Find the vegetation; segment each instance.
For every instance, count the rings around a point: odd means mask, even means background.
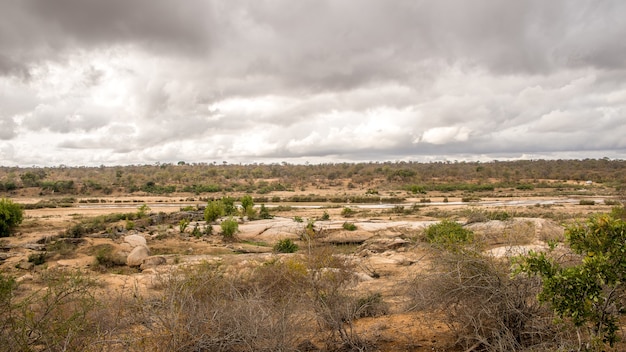
[[[425,230],[425,234],[427,241],[447,249],[455,248],[467,244],[473,240],[473,232],[464,228],[462,225],[454,221],[444,220],[436,224],[431,225]]]
[[[343,229],[350,231],[355,231],[357,228],[357,226],[353,223],[348,222],[344,222],[342,225]]]
[[[214,222],[222,216],[225,214],[224,205],[221,200],[216,200],[218,201],[209,201],[204,211],[204,217],[206,221],[210,223]]]
[[[274,247],[274,251],[281,253],[293,253],[297,251],[299,246],[290,239],[283,239],[278,241]]]
[[[238,224],[237,220],[236,220],[231,217],[223,221],[220,225],[222,232],[223,237],[228,239],[232,239],[237,232],[238,230]]]
[[[621,219],[617,219],[605,214],[591,217],[587,222],[574,225],[568,228],[566,232],[567,243],[574,253],[580,256],[576,264],[560,262],[548,253],[539,253],[533,252],[521,260],[520,271],[541,277],[543,283],[539,298],[542,302],[547,302],[561,319],[571,319],[574,325],[585,330],[589,337],[588,346],[596,350],[605,350],[605,344],[612,346],[618,341],[619,317],[624,311],[623,298],[625,293],[626,271],[626,223]]]
[[[9,199],[3,198],[0,201],[0,237],[6,237],[11,235],[15,229],[23,220],[23,211],[20,205],[17,204]]]

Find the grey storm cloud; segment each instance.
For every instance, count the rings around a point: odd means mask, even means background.
[[[626,40],[626,2],[616,0],[534,1],[507,2],[494,0],[463,1],[289,0],[192,0],[181,2],[158,0],[24,0],[0,2],[0,151],[0,164],[100,164],[187,160],[192,161],[228,160],[245,162],[286,160],[326,160],[471,159],[578,156],[626,157]]]

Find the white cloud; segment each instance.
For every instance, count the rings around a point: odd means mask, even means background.
[[[626,35],[626,23],[621,19],[626,3],[619,1],[531,1],[512,4],[493,0],[421,2],[407,1],[286,1],[268,2],[192,0],[183,5],[165,0],[112,1],[82,0],[28,0],[0,4],[0,163],[30,165],[126,163],[231,160],[243,162],[270,160],[422,160],[506,158],[569,155],[584,157],[604,151],[613,155],[625,154],[626,102],[626,47],[619,44]]]

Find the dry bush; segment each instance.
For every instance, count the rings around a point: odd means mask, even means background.
[[[326,340],[328,349],[332,350],[339,349],[366,351],[374,348],[374,342],[365,340],[354,328],[353,321],[365,314],[368,307],[379,312],[383,311],[382,302],[373,302],[357,298],[349,289],[355,282],[354,269],[352,264],[346,258],[334,254],[333,249],[329,247],[318,247],[307,255],[306,260],[308,276],[307,290],[319,325],[323,330],[327,330],[330,334]]]
[[[419,275],[411,285],[412,309],[434,313],[442,317],[444,321],[457,336],[457,344],[468,350],[501,351],[518,351],[535,348],[539,350],[558,346],[562,338],[552,325],[552,313],[535,299],[541,286],[538,280],[525,277],[511,277],[508,262],[485,256],[473,251],[467,250],[460,252],[437,251],[433,256],[432,269],[425,274]]]
[[[34,280],[35,287],[22,288],[12,278],[0,276],[0,345],[6,351],[91,351],[106,350],[114,344],[108,339],[118,334],[118,329],[125,320],[114,307],[124,307],[117,302],[102,302],[96,298],[99,288],[94,280],[82,272],[73,271],[47,270]]]
[[[156,299],[148,300],[143,313],[151,336],[150,348],[159,351],[199,351],[208,350],[231,351],[295,351],[303,336],[307,336],[307,327],[311,321],[311,317],[303,308],[302,301],[304,296],[296,291],[303,276],[298,267],[293,267],[288,264],[268,264],[272,269],[261,267],[251,275],[234,276],[230,274],[226,275],[221,267],[208,265],[161,277],[159,284],[162,288],[162,292]]]

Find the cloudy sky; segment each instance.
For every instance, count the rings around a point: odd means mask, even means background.
[[[519,1],[483,0],[227,0],[0,0],[0,166],[25,166],[149,164],[179,161],[233,163],[380,161],[493,160],[552,158],[626,158],[626,1],[581,0]]]

